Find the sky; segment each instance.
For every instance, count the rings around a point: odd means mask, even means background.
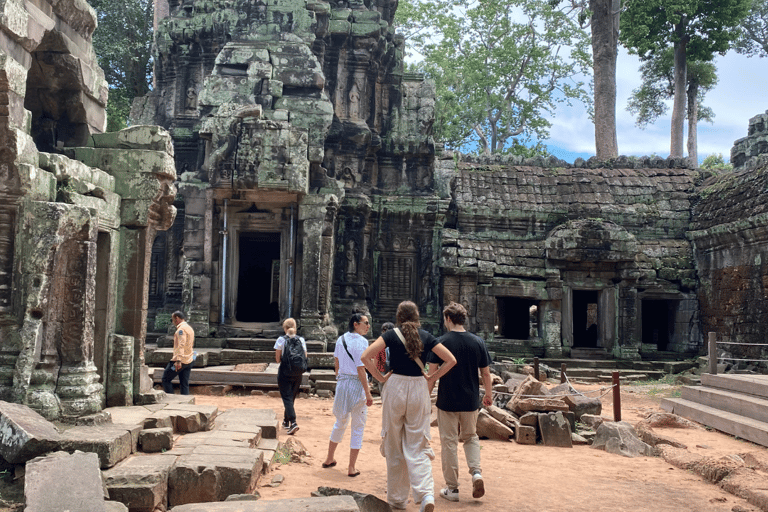
[[[715,111],[714,123],[700,122],[698,126],[698,153],[700,161],[710,154],[722,154],[726,162],[730,159],[730,151],[734,141],[747,135],[749,119],[768,110],[768,59],[756,57],[747,58],[732,51],[723,56],[717,56],[715,62],[719,82],[705,97],[704,103]],[[625,109],[632,90],[640,86],[640,62],[638,58],[629,54],[620,45],[617,63],[617,133],[619,154],[630,156],[658,155],[664,157],[669,156],[671,100],[668,114],[643,130],[635,126],[635,118]],[[578,157],[587,158],[595,154],[594,127],[583,106],[575,105],[571,108],[559,107],[551,121],[550,139],[544,142],[551,154],[571,163]]]

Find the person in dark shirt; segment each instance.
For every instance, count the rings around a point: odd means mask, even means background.
[[[434,508],[434,483],[431,466],[434,453],[430,446],[430,420],[431,404],[429,392],[437,379],[446,374],[457,361],[452,354],[440,344],[432,335],[420,328],[418,307],[412,302],[404,301],[397,307],[397,328],[388,330],[366,349],[362,356],[363,363],[376,380],[385,384],[382,395],[382,452],[387,462],[387,496],[390,506],[395,509],[405,509],[411,488],[415,503],[421,503],[421,512],[432,512]],[[423,361],[432,351],[444,362],[440,369],[429,376],[425,375]],[[383,376],[377,367],[374,358],[385,347],[390,351],[390,372]]]
[[[477,420],[481,404],[479,394],[479,374],[482,375],[484,394],[482,405],[489,407],[492,403],[492,392],[489,365],[490,360],[485,344],[482,339],[466,331],[464,327],[467,317],[466,309],[461,304],[451,303],[443,311],[444,326],[448,332],[437,340],[456,357],[457,363],[451,371],[440,379],[436,404],[438,411],[438,426],[440,434],[442,470],[447,486],[440,491],[440,496],[450,501],[459,501],[459,490],[457,444],[462,441],[470,475],[472,475],[473,498],[481,498],[485,492],[481,469],[481,448],[476,429]],[[442,362],[436,353],[431,353],[428,358],[430,374],[435,374]]]

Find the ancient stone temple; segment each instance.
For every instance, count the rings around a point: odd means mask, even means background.
[[[427,317],[435,318],[439,280],[435,250],[447,203],[436,195],[433,174],[434,143],[430,135],[434,111],[434,91],[421,77],[403,73],[403,38],[394,34],[395,0],[309,1],[171,1],[156,10],[169,13],[157,30],[156,89],[133,108],[135,122],[160,124],[172,133],[179,179],[178,215],[173,228],[154,243],[150,300],[157,321],[179,306],[187,310],[198,334],[226,336],[235,329],[253,329],[292,315],[300,319],[302,335],[314,340],[335,337],[336,323],[344,324],[353,307],[370,308],[378,319],[392,319],[397,303],[406,297],[418,301]]]
[[[758,203],[766,194],[751,173],[708,178],[676,159],[622,157],[609,162],[504,157],[476,158],[441,151],[431,138],[434,90],[421,77],[403,73],[403,41],[391,26],[397,2],[386,0],[298,1],[158,0],[156,89],[133,106],[134,122],[161,125],[172,134],[179,177],[176,220],[171,230],[159,234],[153,246],[149,288],[149,324],[156,331],[163,331],[174,308],[187,310],[200,337],[258,336],[265,327],[291,315],[300,320],[300,333],[310,340],[332,341],[354,307],[369,311],[376,325],[393,319],[397,303],[408,298],[419,304],[425,326],[439,333],[441,306],[452,300],[463,302],[471,314],[470,328],[483,336],[497,353],[550,356],[640,358],[693,356],[702,349],[705,330],[723,321],[708,317],[723,303],[767,311],[759,255],[766,248],[765,230],[730,232],[736,219],[753,225],[753,212],[711,206],[722,191],[739,198],[744,191]],[[751,293],[723,297],[719,279],[731,272],[735,250],[746,245],[756,252],[746,264],[753,279],[729,282],[730,290],[749,285]],[[759,149],[764,123],[750,120],[750,138]],[[763,328],[756,326],[744,340],[756,342]],[[739,140],[735,152],[746,151]]]
[[[95,12],[82,0],[28,2],[12,0],[5,2],[0,28],[0,269],[0,399],[27,404],[48,418],[70,420],[98,413],[106,405],[123,405],[153,398],[143,357],[151,247],[157,231],[169,228],[174,218],[175,169],[170,135],[159,127],[138,127],[105,135],[107,86],[90,43],[96,24]]]

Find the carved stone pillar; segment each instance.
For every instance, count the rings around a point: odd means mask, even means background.
[[[329,311],[333,271],[334,237],[334,225],[339,206],[337,195],[322,195],[320,196],[306,196],[299,208],[299,219],[301,226],[303,250],[302,254],[301,333],[305,338],[326,339],[323,329],[329,322]]]
[[[120,335],[112,335],[110,338],[110,352],[108,357],[109,363],[109,371],[108,384],[106,392],[106,402],[108,407],[132,405],[133,401],[133,370],[135,355],[134,347],[135,341],[133,337]]]

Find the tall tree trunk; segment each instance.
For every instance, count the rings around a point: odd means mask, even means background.
[[[687,92],[688,108],[688,140],[687,144],[689,163],[689,167],[694,168],[699,167],[697,149],[697,134],[698,112],[698,96],[699,82],[694,80],[689,83]]]
[[[671,124],[671,136],[670,157],[681,158],[684,156],[683,143],[684,126],[685,118],[687,72],[686,63],[686,40],[674,44],[674,97]]]
[[[591,26],[593,53],[595,136],[596,155],[598,159],[605,160],[618,157],[618,150],[616,130],[616,69],[619,22],[619,16],[621,0],[590,0],[590,9],[592,13]]]

